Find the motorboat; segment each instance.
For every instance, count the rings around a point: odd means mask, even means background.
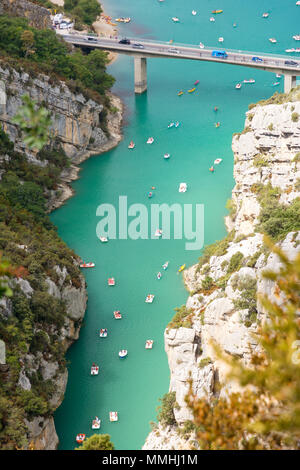
[[[299,41],[300,41],[300,35],[294,35],[293,38],[294,40]]]
[[[277,40],[274,38],[269,38],[269,41],[272,43],[277,43]]]
[[[119,358],[121,358],[121,359],[126,357],[128,355],[128,351],[124,349],[122,350],[120,350],[118,354]]]
[[[237,84],[236,84],[235,88],[237,89],[241,89],[242,85],[243,84],[239,83]]]
[[[168,128],[174,127],[175,125],[174,121],[173,123],[172,121],[168,126]]]
[[[151,340],[146,340],[145,347],[145,349],[152,349],[153,345],[153,342],[155,341]]]
[[[263,13],[262,16],[264,18],[268,18],[269,17],[269,13],[265,12],[267,13]]]
[[[172,17],[173,22],[179,22],[179,18],[177,17]]]
[[[147,141],[147,144],[152,144],[154,142],[154,138],[153,137],[149,137]]]
[[[85,440],[86,435],[82,433],[78,434],[77,434],[76,438],[76,442],[80,444],[83,443],[84,439]]]
[[[211,17],[210,20],[210,22],[215,22],[215,18],[213,17]]]
[[[160,280],[162,276],[161,272],[158,272],[157,277],[158,280]]]
[[[115,422],[118,421],[118,413],[115,411],[110,411],[109,414],[109,418],[111,422]]]
[[[185,183],[180,183],[179,190],[179,192],[186,192],[187,190],[187,184]]]
[[[244,78],[243,83],[247,84],[251,84],[255,83],[255,79],[245,79]]]
[[[108,278],[108,285],[110,286],[114,286],[115,284],[115,279],[113,278]]]
[[[154,299],[155,296],[152,294],[148,294],[145,300],[146,303],[152,303]]]
[[[91,375],[98,375],[99,371],[99,366],[98,366],[95,364],[93,364],[91,368]]]
[[[192,14],[194,17],[197,13],[197,11],[193,10],[192,9]]]
[[[184,92],[182,90],[178,92],[177,95],[179,96],[183,95]]]
[[[180,126],[180,122],[178,121],[176,121],[175,124],[175,128],[178,128]]]
[[[113,314],[114,314],[114,318],[117,319],[122,319],[122,313],[121,315],[120,311],[114,311]]]
[[[183,264],[183,266],[182,264],[178,270],[178,273],[182,272],[185,268],[186,266],[186,264]]]
[[[218,164],[222,162],[222,159],[221,158],[217,158],[214,162],[214,164]]]
[[[170,158],[170,154],[169,153],[165,153],[167,154],[164,154],[164,159],[169,159]]]
[[[190,89],[189,88],[188,93],[192,93],[197,89],[194,87]]]
[[[224,38],[223,37],[219,37],[218,40],[218,42],[223,42],[224,40]]]
[[[95,267],[95,263],[90,262],[88,263],[84,263],[86,262],[80,264],[81,269],[82,268],[90,268]]]
[[[162,265],[164,266],[162,266],[165,271],[168,267],[169,263],[167,260],[167,262]]]
[[[100,429],[101,424],[101,420],[96,416],[94,420],[92,422],[92,429]]]
[[[128,149],[133,149],[135,146],[135,144],[132,140],[128,146]]]
[[[204,47],[205,47],[203,43],[201,42],[200,41],[199,46],[202,50]]]
[[[99,337],[100,336],[102,338],[103,338],[107,337],[108,333],[107,329],[105,327],[104,329],[100,329]]]
[[[108,238],[106,237],[101,237],[99,238],[102,243],[108,242]]]
[[[161,229],[157,229],[155,232],[155,237],[161,237],[162,235],[162,230]]]

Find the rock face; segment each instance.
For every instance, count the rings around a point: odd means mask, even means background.
[[[50,12],[45,8],[26,0],[1,0],[0,7],[0,15],[7,14],[13,16],[19,16],[28,19],[29,25],[41,29],[51,27]]]
[[[299,196],[300,159],[295,157],[300,150],[300,123],[297,118],[300,113],[300,101],[294,101],[276,105],[256,106],[247,113],[244,132],[233,138],[235,188],[232,193],[235,210],[233,217],[227,217],[226,223],[231,232],[219,253],[210,257],[205,264],[193,266],[184,272],[185,284],[190,293],[186,306],[187,310],[192,313],[192,328],[165,329],[165,347],[170,369],[170,392],[176,392],[176,405],[173,410],[177,425],[173,426],[163,426],[161,422],[148,436],[143,449],[148,450],[192,448],[195,444],[192,434],[183,436],[181,430],[184,423],[192,419],[191,413],[184,400],[188,390],[188,377],[192,377],[194,394],[199,397],[213,398],[238,390],[237,384],[227,379],[227,366],[216,357],[212,342],[220,346],[229,356],[237,357],[247,365],[253,352],[259,347],[252,334],[257,330],[257,320],[264,316],[264,312],[256,298],[256,294],[264,294],[271,297],[274,293],[274,284],[264,279],[262,274],[265,269],[278,270],[281,264],[276,254],[265,254],[262,234],[255,232],[261,207],[253,185],[262,184],[280,188],[281,192],[279,203],[289,204]],[[300,249],[300,232],[291,232],[278,244],[292,260]],[[214,288],[203,291],[202,281],[208,277],[212,279]],[[247,300],[246,304],[238,302],[244,293]],[[231,272],[232,260],[239,260]]]

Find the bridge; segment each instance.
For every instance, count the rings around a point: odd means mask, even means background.
[[[226,53],[226,57],[218,57],[212,56],[212,50],[224,50],[222,46],[214,48],[208,47],[201,48],[195,45],[181,44],[166,42],[133,38],[128,38],[129,44],[120,43],[120,38],[108,38],[92,36],[86,36],[79,34],[64,34],[63,36],[65,41],[78,47],[85,49],[97,49],[130,55],[134,57],[134,71],[135,93],[143,93],[147,88],[147,58],[172,58],[214,62],[222,63],[246,67],[254,68],[284,75],[284,92],[289,92],[292,88],[296,86],[296,78],[300,73],[300,60],[285,55],[281,55],[265,53],[249,52],[238,50],[225,49]]]

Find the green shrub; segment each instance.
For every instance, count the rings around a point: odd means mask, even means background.
[[[183,305],[179,308],[175,308],[176,313],[173,318],[169,323],[167,327],[167,330],[180,328],[180,327],[191,328],[192,326],[193,311],[190,309],[188,310],[185,305]]]
[[[238,270],[242,265],[242,264],[244,257],[242,253],[240,252],[236,252],[231,258],[228,266],[227,271],[228,274]]]
[[[291,118],[293,122],[298,122],[299,116],[300,115],[296,112],[294,112],[291,114]]]
[[[163,425],[173,425],[177,424],[175,419],[174,412],[174,408],[177,406],[176,401],[176,392],[170,392],[166,394],[160,400],[162,405],[157,408],[158,413],[157,418],[159,422]]]

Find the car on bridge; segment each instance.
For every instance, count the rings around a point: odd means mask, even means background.
[[[227,58],[228,56],[228,54],[224,51],[217,50],[213,50],[212,53],[212,57]]]
[[[284,63],[285,65],[294,66],[298,66],[298,63],[294,61],[290,60],[286,60]]]
[[[167,52],[179,54],[180,52],[178,49],[174,48],[169,48],[167,51]]]
[[[143,45],[139,43],[136,43],[132,45],[133,48],[144,49],[145,48],[144,45]]]
[[[119,44],[131,44],[130,40],[125,38],[123,40],[122,38],[119,42]]]
[[[259,58],[261,57],[254,56],[253,58],[252,56],[252,61],[257,62],[263,62],[263,59]]]

